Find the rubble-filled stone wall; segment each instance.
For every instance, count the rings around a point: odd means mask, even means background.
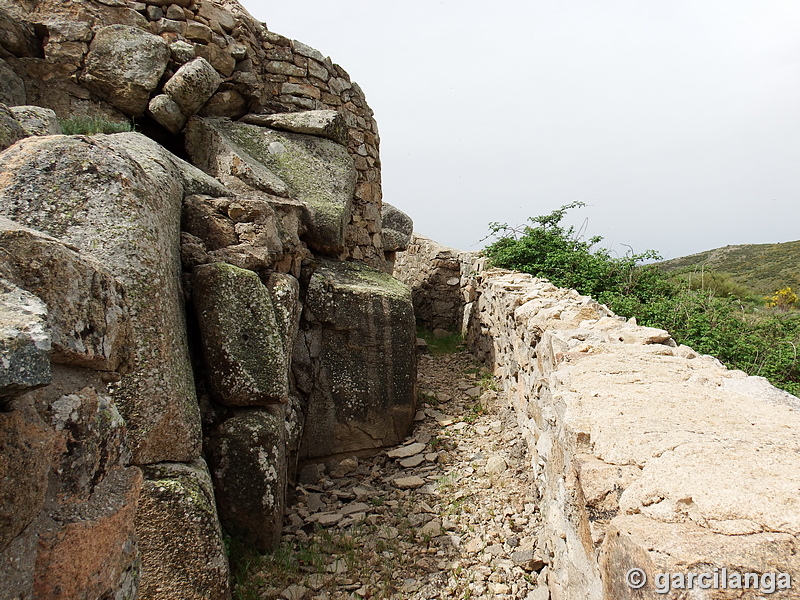
[[[416,319],[420,325],[431,331],[440,330],[454,332],[460,329],[463,304],[461,284],[462,252],[442,245],[417,233],[413,233],[405,251],[398,253],[394,266],[393,275],[411,288]]]
[[[800,515],[797,491],[800,487],[800,399],[771,386],[765,379],[725,368],[715,359],[676,345],[667,332],[627,322],[590,298],[523,274],[493,269],[469,277],[465,318],[467,340],[475,352],[489,360],[515,410],[532,456],[530,466],[537,474],[543,524],[539,550],[548,562],[547,578],[552,600],[575,598],[620,599],[669,597],[748,598],[770,591],[770,573],[783,574],[783,590],[774,585],[770,598],[796,598],[800,569]],[[738,574],[756,573],[762,591],[735,589]],[[706,588],[680,589],[680,573],[686,587],[690,574],[710,573]],[[626,579],[631,569],[641,569],[648,582],[636,590]],[[669,594],[665,593],[663,573],[679,573]],[[713,585],[714,573],[728,577],[726,584]],[[796,589],[784,589],[789,578]]]
[[[5,32],[0,38],[0,101],[10,105],[34,105],[51,108],[61,117],[92,115],[123,122],[135,117],[165,138],[180,133],[191,115],[236,119],[256,115],[330,109],[342,115],[344,143],[355,165],[357,180],[353,193],[353,208],[346,225],[346,245],[337,258],[353,258],[381,268],[384,260],[381,233],[381,188],[378,127],[361,87],[351,80],[346,71],[313,48],[270,31],[257,21],[235,0],[147,0],[81,1],[77,2],[0,0],[0,26]]]
[[[459,275],[460,306],[435,316],[454,319],[461,313],[461,329],[471,350],[493,368],[525,434],[537,483],[530,495],[539,499],[543,525],[536,553],[548,564],[544,572],[552,599],[726,598],[795,598],[800,569],[800,527],[797,492],[800,487],[800,399],[771,386],[767,380],[723,367],[717,360],[676,344],[667,331],[640,326],[615,314],[592,299],[525,274],[486,268],[486,259],[446,249],[415,234],[408,251],[397,255],[396,274],[411,286],[416,305],[431,306],[436,299],[453,291],[433,261],[447,251],[447,277]],[[647,581],[640,590],[627,584],[630,569],[641,569]],[[744,590],[739,575],[757,576],[761,590]],[[664,572],[678,574],[671,589],[665,586]],[[702,587],[688,580],[707,572]],[[772,584],[783,574],[784,590]],[[784,588],[789,580],[796,589]]]

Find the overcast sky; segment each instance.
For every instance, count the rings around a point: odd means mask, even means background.
[[[793,0],[609,0],[447,1],[305,0],[301,3],[243,0],[247,9],[273,31],[308,44],[339,63],[364,90],[380,127],[384,199],[407,213],[415,220],[415,230],[447,245],[466,250],[481,248],[491,220],[516,224],[576,200],[590,206],[573,213],[570,223],[579,226],[587,219],[587,235],[602,235],[615,251],[655,249],[670,258],[729,244],[779,242],[800,239],[800,2]]]

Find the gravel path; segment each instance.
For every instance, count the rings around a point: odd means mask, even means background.
[[[492,389],[493,383],[467,352],[420,357],[418,381],[420,400],[414,432],[405,444],[368,458],[349,458],[324,468],[320,465],[305,465],[294,503],[288,511],[282,546],[266,557],[248,556],[249,570],[238,575],[237,598],[243,600],[275,598],[329,600],[371,598],[404,599],[486,598],[548,600],[546,588],[536,583],[546,568],[535,549],[539,517],[526,451],[512,412]]]

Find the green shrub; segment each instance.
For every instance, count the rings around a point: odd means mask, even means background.
[[[639,261],[658,258],[654,251],[617,258],[593,247],[603,238],[596,237],[586,241],[581,240],[572,227],[564,229],[560,224],[567,211],[584,204],[573,203],[544,216],[529,218],[530,225],[515,229],[496,223],[490,224],[491,235],[501,236],[484,250],[494,266],[517,270],[548,279],[556,285],[573,288],[606,304],[620,316],[636,317],[638,324],[667,329],[678,343],[690,346],[700,353],[714,355],[729,367],[765,377],[775,385],[795,394],[800,393],[800,372],[797,349],[800,344],[800,315],[795,311],[784,311],[759,308],[760,300],[748,289],[732,281],[729,276],[720,273],[688,271],[668,274],[655,265],[639,265]]]
[[[113,122],[100,117],[78,116],[60,120],[62,130],[65,135],[80,135],[109,134],[127,132],[133,131],[134,127],[132,122]]]
[[[635,268],[641,261],[661,258],[656,252],[649,250],[641,254],[630,254],[624,257],[612,257],[607,250],[595,247],[603,238],[597,236],[584,241],[572,226],[565,229],[560,223],[569,209],[585,206],[580,201],[563,206],[548,215],[528,218],[531,224],[513,229],[506,224],[490,223],[490,235],[499,238],[484,250],[494,265],[524,272],[549,279],[555,285],[576,289],[581,293],[600,299],[607,293],[635,294],[646,298],[662,285],[664,278],[656,267]]]

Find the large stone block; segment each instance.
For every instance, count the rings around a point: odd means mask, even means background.
[[[111,398],[97,392],[93,387],[87,387],[74,393],[62,396],[51,404],[52,424],[56,437],[54,444],[53,487],[59,502],[78,502],[88,500],[98,484],[118,467],[125,467],[130,459],[125,423]]]
[[[288,394],[288,360],[283,339],[268,290],[254,272],[223,263],[212,263],[194,268],[193,289],[194,301],[200,327],[208,379],[215,400],[226,406],[256,406],[286,401]]]
[[[24,530],[38,514],[44,505],[54,437],[53,432],[38,414],[31,403],[21,402],[7,412],[0,412],[0,551],[4,551],[16,536]],[[0,592],[4,588],[0,580]]]
[[[352,160],[344,147],[329,140],[313,136],[272,130],[253,125],[232,122],[226,119],[194,118],[189,121],[186,131],[187,149],[194,162],[207,172],[240,189],[256,189],[280,196],[292,197],[307,203],[310,209],[309,229],[306,238],[310,246],[319,252],[337,254],[343,250],[345,242],[345,227],[350,220],[356,175]]]
[[[315,457],[397,444],[408,434],[415,414],[416,336],[410,290],[389,275],[357,263],[324,261],[311,273],[305,300],[301,336],[295,348],[294,363],[298,387],[308,398],[307,415],[301,457]]]
[[[26,134],[20,123],[16,119],[16,118],[6,105],[0,103],[0,151],[4,150],[26,136]]]
[[[195,58],[180,67],[176,73],[164,84],[164,92],[168,95],[177,103],[184,115],[189,116],[195,114],[216,91],[222,80],[209,62],[202,58]]]
[[[0,465],[0,505],[14,515],[11,523],[29,522],[0,554],[4,567],[0,576],[0,598],[116,598],[120,600],[135,600],[138,582],[139,556],[133,521],[141,485],[141,472],[137,467],[127,467],[130,458],[124,422],[110,397],[103,393],[104,386],[97,372],[59,365],[54,368],[52,384],[13,400],[0,423],[0,450],[6,462]],[[34,502],[39,495],[44,501]]]
[[[191,460],[199,455],[201,441],[199,413],[188,354],[182,293],[180,287],[181,267],[179,249],[183,173],[168,152],[146,137],[133,133],[88,138],[57,136],[28,138],[0,155],[0,212],[25,225],[57,237],[102,264],[125,286],[132,325],[131,369],[111,391],[128,426],[136,464],[171,460]]]
[[[287,356],[291,358],[295,341],[298,332],[302,308],[300,301],[300,286],[298,280],[288,274],[271,273],[266,281],[275,311],[277,323],[282,335]]]
[[[26,103],[26,93],[24,83],[21,79],[4,60],[0,59],[0,102],[9,106],[18,106]]]
[[[334,110],[314,110],[291,113],[280,113],[268,115],[246,115],[242,120],[243,122],[292,132],[318,136],[326,138],[343,145],[347,144],[348,130],[342,114]]]
[[[413,231],[413,221],[409,216],[392,205],[385,202],[381,206],[382,227],[381,236],[384,251],[402,251],[406,249],[410,242]]]
[[[10,110],[21,126],[26,135],[57,135],[62,134],[62,129],[55,112],[50,109],[37,106],[11,106]]]
[[[207,465],[200,459],[191,463],[163,463],[145,468],[145,479],[136,519],[136,525],[142,557],[142,570],[139,597],[151,600],[230,600],[229,569],[221,530],[217,514],[212,483]]]
[[[51,379],[50,359],[51,341],[51,334],[47,325],[47,307],[38,297],[0,278],[0,360],[3,368],[0,372],[0,399],[48,384]]]
[[[250,192],[250,194],[233,197],[212,197],[197,195],[185,197],[182,226],[185,232],[200,240],[207,256],[199,262],[226,262],[242,268],[254,271],[274,270],[299,274],[299,264],[311,254],[299,238],[306,230],[303,224],[303,215],[307,208],[299,201],[267,195],[260,192]],[[187,262],[190,267],[198,264],[199,255]]]
[[[140,558],[134,524],[142,483],[142,473],[137,467],[113,470],[95,486],[89,499],[79,504],[65,503],[50,515],[39,536],[34,579],[34,597],[43,600],[54,600],[64,598],[83,600],[93,600],[97,598],[119,598],[123,600],[134,600],[136,596]]]
[[[48,322],[52,332],[52,361],[108,371],[116,370],[125,358],[129,335],[128,307],[121,284],[100,264],[79,254],[56,239],[0,217],[0,276],[36,295],[49,306]]]
[[[287,488],[287,432],[284,406],[275,406],[265,409],[239,411],[216,427],[208,434],[205,446],[214,480],[220,518],[226,530],[263,550],[273,547],[280,541]]]
[[[146,108],[151,94],[156,88],[170,58],[170,51],[168,45],[162,38],[135,27],[124,25],[109,25],[98,29],[86,56],[82,81],[90,90],[128,115],[135,116],[143,114]]]

